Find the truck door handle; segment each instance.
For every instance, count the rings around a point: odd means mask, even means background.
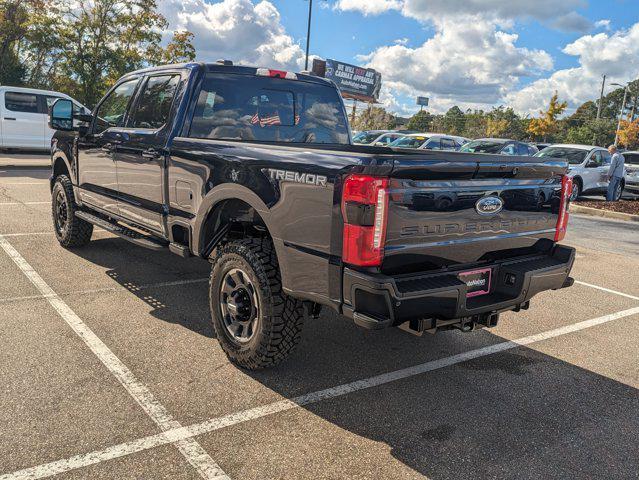
[[[4,120],[12,121],[16,121],[16,118],[12,117],[5,117]]]
[[[141,152],[141,154],[143,158],[150,160],[158,159],[162,156],[161,152],[157,151],[156,149],[150,148]]]

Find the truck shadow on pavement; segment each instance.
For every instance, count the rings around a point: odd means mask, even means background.
[[[406,478],[418,473],[433,479],[526,478],[638,478],[639,391],[622,383],[529,348],[521,347],[310,405],[300,407],[332,425],[314,433],[313,445],[324,442],[340,450],[340,458],[350,458],[350,466],[327,460],[331,452],[307,456],[306,462],[324,462],[320,467],[329,477],[339,478],[356,468],[361,478]],[[318,320],[307,319],[301,344],[289,360],[273,370],[253,372],[232,368],[233,374],[246,375],[285,398],[289,398],[505,341],[486,329],[466,334],[454,331],[418,338],[398,330],[365,331],[325,309]],[[116,239],[100,239],[76,253],[87,260],[108,268],[108,275],[151,306],[154,318],[179,325],[213,339],[210,324],[206,282],[178,288],[139,288],[146,283],[208,276],[208,263],[197,260],[185,261],[172,255],[146,251]],[[268,457],[307,455],[309,446],[304,451],[282,426],[281,420],[269,435],[260,437],[255,462]],[[394,466],[379,457],[387,450],[358,437],[387,444],[393,457],[414,472],[393,471]],[[201,365],[200,388],[205,388],[213,372]],[[306,422],[307,416],[291,417],[291,422]],[[308,428],[300,425],[286,425],[292,429]],[[256,434],[245,427],[243,435]],[[388,470],[379,472],[381,464]]]

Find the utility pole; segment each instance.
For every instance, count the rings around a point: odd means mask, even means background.
[[[616,132],[615,137],[614,145],[617,146],[618,144],[618,133],[621,126],[621,122],[623,117],[623,113],[625,108],[627,95],[628,91],[628,85],[626,85],[624,89],[624,94],[622,103],[619,116]]]
[[[311,28],[312,6],[312,0],[309,0],[308,24],[307,29],[306,55],[305,58],[305,71],[308,71],[309,52],[310,40]]]
[[[635,109],[636,105],[638,100],[639,94],[635,93],[632,106],[631,113],[629,119],[631,122],[634,121]]]
[[[357,101],[356,99],[353,99],[353,104],[351,118],[351,129],[353,125],[354,125],[356,113]]]
[[[603,96],[605,85],[606,79],[606,75],[603,75],[603,77],[601,89],[599,102],[598,106],[596,119],[599,120],[601,115],[602,106],[603,100]]]
[[[600,119],[602,107],[604,90],[605,86],[606,79],[606,75],[604,73],[603,77],[601,89],[600,94],[599,104],[598,105],[596,118],[597,122]],[[593,137],[592,144],[596,146],[596,133],[593,133]]]

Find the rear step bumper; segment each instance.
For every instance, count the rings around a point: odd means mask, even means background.
[[[458,278],[457,273],[462,271],[394,276],[367,273],[345,268],[343,280],[343,314],[365,328],[375,329],[396,326],[408,321],[431,320],[431,325],[450,324],[450,320],[480,319],[481,324],[493,314],[510,310],[526,309],[531,298],[542,291],[564,288],[572,285],[573,280],[569,275],[575,259],[575,249],[557,244],[550,254],[544,254],[512,258],[481,266],[492,269],[492,283],[489,294],[467,297],[467,285]]]

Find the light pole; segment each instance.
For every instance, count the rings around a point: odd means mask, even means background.
[[[308,71],[309,49],[310,43],[311,24],[312,8],[312,4],[313,0],[309,0],[309,9],[308,16],[307,35],[306,50],[305,63],[305,71]]]
[[[618,142],[618,133],[621,126],[621,123],[626,102],[627,95],[628,91],[628,85],[626,84],[625,86],[618,83],[611,83],[611,85],[616,86],[623,87],[624,89],[624,94],[622,103],[619,116],[615,137],[614,145],[617,146]]]

